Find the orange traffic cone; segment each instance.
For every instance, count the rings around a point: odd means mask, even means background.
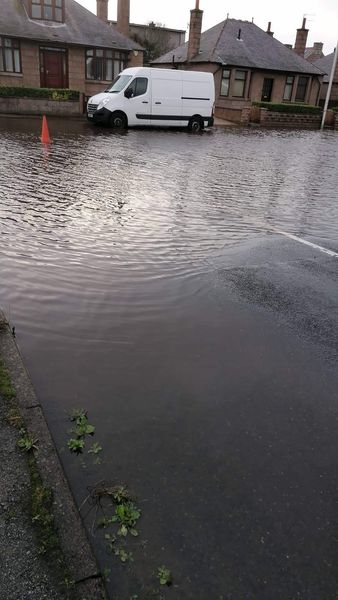
[[[45,115],[43,115],[42,128],[41,138],[41,142],[47,144],[51,143],[51,139],[49,133],[48,127],[47,120]]]

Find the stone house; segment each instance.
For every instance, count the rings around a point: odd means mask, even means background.
[[[335,52],[332,53],[319,59],[315,61],[316,66],[325,72],[323,80],[323,84],[321,90],[319,104],[324,105],[326,97],[332,68],[335,54]],[[329,102],[329,107],[338,107],[338,60],[337,62],[333,79],[332,87]]]
[[[214,73],[216,94],[215,109],[216,116],[237,122],[247,121],[252,102],[256,101],[317,104],[319,97],[323,74],[321,70],[304,59],[304,53],[306,46],[307,33],[304,20],[302,28],[297,30],[295,49],[290,49],[274,38],[270,22],[265,32],[252,22],[237,20],[229,18],[201,34],[203,11],[199,9],[199,0],[196,0],[196,7],[191,12],[189,42],[167,53],[152,63],[153,66],[160,67],[206,71]]]
[[[77,90],[88,96],[104,90],[107,86],[122,69],[128,66],[138,66],[143,64],[143,50],[140,45],[109,26],[74,0],[0,0],[0,85],[57,88],[68,88]],[[97,0],[98,12],[107,5],[108,0]]]

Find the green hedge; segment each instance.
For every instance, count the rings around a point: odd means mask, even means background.
[[[79,101],[79,92],[77,91],[66,89],[38,88],[20,87],[0,86],[0,97],[30,98],[41,98],[50,100],[63,101]]]
[[[332,107],[331,110],[336,113],[338,112],[338,106],[336,107]]]
[[[322,108],[318,106],[315,106],[303,104],[289,104],[279,103],[257,102],[253,102],[253,105],[258,107],[265,108],[270,111],[285,113],[302,114],[315,114],[313,115],[321,114]]]

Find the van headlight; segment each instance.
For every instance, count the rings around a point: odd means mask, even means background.
[[[110,98],[104,98],[99,104],[97,110],[99,110],[103,108],[110,100]]]

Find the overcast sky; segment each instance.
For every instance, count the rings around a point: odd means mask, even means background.
[[[207,29],[225,19],[229,12],[229,17],[239,19],[251,21],[252,17],[257,25],[265,30],[267,26],[268,21],[272,21],[272,29],[277,39],[284,43],[294,43],[297,27],[301,26],[303,17],[307,16],[307,26],[309,30],[308,45],[312,45],[316,41],[324,42],[324,54],[331,53],[336,45],[338,34],[338,0],[284,0],[280,2],[270,2],[266,0],[253,2],[248,0],[200,0],[200,8],[204,11],[203,30]],[[131,22],[138,23],[159,22],[169,27],[180,29],[187,29],[190,17],[190,9],[195,7],[195,0],[169,0],[169,2],[162,0],[131,0]],[[96,0],[76,0],[81,4],[93,12],[96,12]],[[117,0],[109,0],[109,18],[115,21]]]

